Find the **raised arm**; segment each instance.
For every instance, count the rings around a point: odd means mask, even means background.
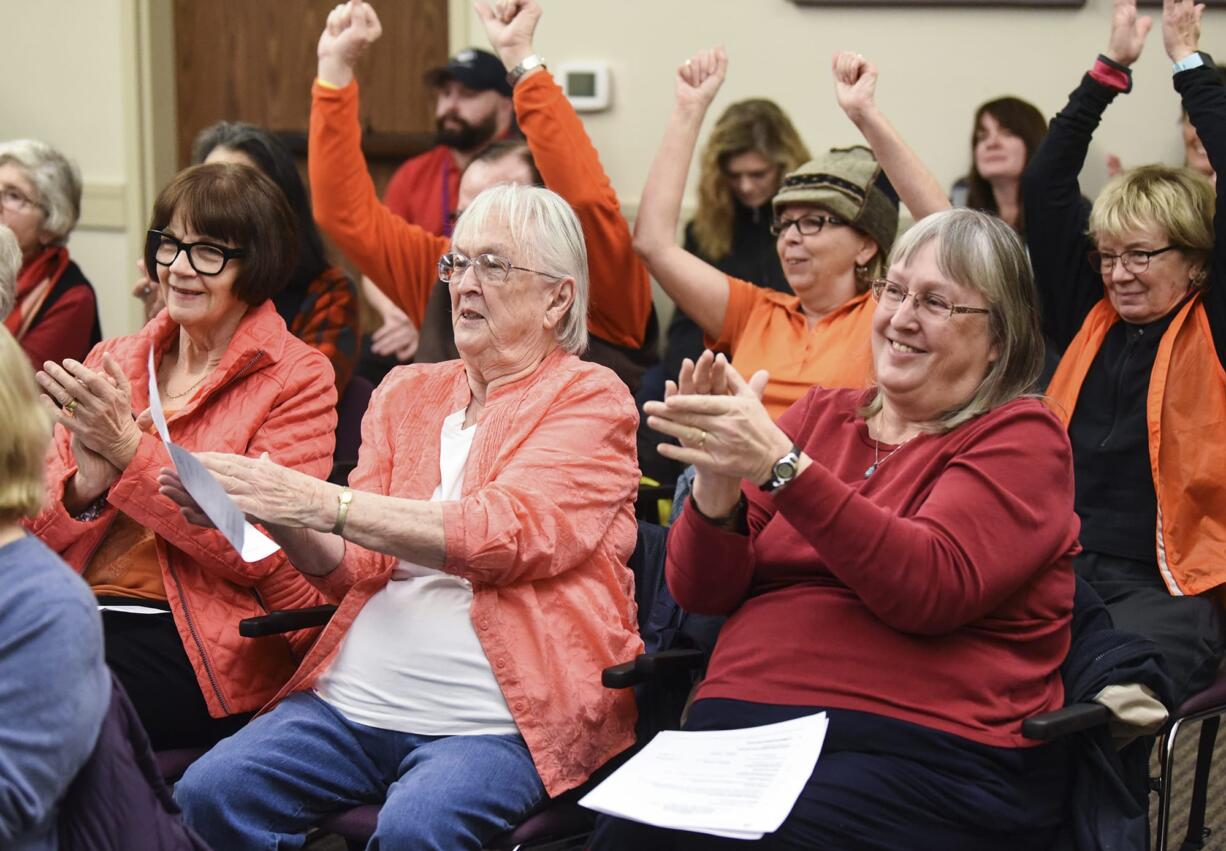
[[[436,263],[450,243],[396,216],[380,202],[362,154],[357,91],[353,68],[359,57],[381,34],[381,26],[371,5],[356,0],[334,8],[319,41],[317,79],[313,87],[308,150],[308,171],[314,214],[320,226],[363,274],[378,282],[385,292],[419,327],[436,275]]]
[[[698,54],[679,68],[676,83],[676,100],[660,147],[646,181],[634,228],[634,248],[671,299],[710,337],[719,338],[728,304],[728,285],[724,273],[678,246],[676,236],[686,178],[704,116],[722,83],[727,69],[727,59],[721,47]]]
[[[1174,75],[1174,84],[1182,99],[1184,107],[1204,147],[1216,174],[1226,171],[1226,88],[1219,73],[1210,61],[1198,67],[1182,71]],[[1226,202],[1219,191],[1214,222],[1215,232],[1214,249],[1208,286],[1205,292],[1204,303],[1218,356],[1226,369]],[[1166,0],[1163,9],[1163,28],[1164,46],[1172,62],[1181,62],[1199,51],[1200,21],[1204,6]]]
[[[1115,0],[1108,48],[1072,93],[1067,104],[1051,122],[1049,132],[1027,166],[1022,181],[1025,234],[1043,309],[1043,330],[1062,350],[1073,339],[1092,306],[1102,297],[1102,279],[1086,260],[1086,253],[1095,246],[1086,233],[1090,207],[1081,194],[1078,178],[1091,140],[1103,114],[1116,95],[1131,88],[1130,66],[1138,59],[1152,23],[1150,17],[1137,17],[1135,0]]]
[[[575,109],[547,71],[539,67],[525,73],[516,84],[513,95],[517,119],[545,185],[569,202],[579,219],[586,239],[591,281],[588,324],[592,333],[616,345],[637,349],[642,346],[652,305],[650,280],[646,269],[634,252],[629,226],[621,211],[620,202]],[[493,47],[509,72],[536,52],[533,39],[542,11],[536,0],[501,0],[492,7],[480,2],[475,7]]]
[[[836,97],[840,107],[865,138],[886,175],[898,193],[900,200],[917,220],[950,207],[950,203],[937,179],[895,129],[875,102],[875,91],[878,75],[875,66],[858,53],[842,52],[834,55],[832,63]]]

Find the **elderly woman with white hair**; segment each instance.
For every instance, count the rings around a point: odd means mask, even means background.
[[[68,358],[82,360],[102,336],[93,288],[70,257],[65,245],[80,216],[81,180],[76,167],[60,152],[43,141],[24,139],[0,143],[0,223],[14,231],[22,256],[13,309],[4,321],[37,369],[47,360],[60,362]]]
[[[632,695],[601,688],[600,671],[638,652],[632,576],[625,564],[635,543],[635,409],[629,393],[611,370],[577,358],[586,345],[587,260],[579,222],[563,199],[544,188],[504,185],[482,192],[459,220],[438,272],[449,285],[458,361],[398,367],[380,385],[365,416],[360,460],[347,488],[331,485],[260,459],[204,453],[200,457],[243,511],[264,523],[298,569],[341,604],[275,707],[198,760],[175,789],[187,819],[215,848],[254,849],[295,842],[324,813],[361,803],[384,802],[371,847],[477,849],[550,796],[580,784],[601,764],[632,743],[636,713]],[[204,520],[169,471],[162,491],[180,502],[190,519]]]

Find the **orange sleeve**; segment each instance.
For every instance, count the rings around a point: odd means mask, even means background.
[[[713,350],[734,354],[739,341],[744,332],[752,311],[757,301],[761,288],[732,276],[727,276],[728,300],[723,323],[718,340],[704,335],[704,345]]]
[[[313,85],[308,148],[308,171],[314,215],[319,225],[359,269],[376,283],[420,327],[428,297],[437,277],[437,260],[450,247],[448,238],[436,236],[396,216],[379,201],[361,150],[361,133],[358,113],[359,95],[356,82],[339,89],[318,84]]]
[[[634,251],[629,226],[621,212],[619,201],[577,114],[549,73],[539,72],[525,79],[514,89],[514,103],[518,121],[546,186],[560,195],[574,208],[582,227],[588,252],[590,284],[589,331],[602,339],[619,346],[636,349],[642,347],[652,304],[650,280],[646,269]]]

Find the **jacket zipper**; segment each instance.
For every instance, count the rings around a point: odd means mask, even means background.
[[[175,584],[186,623],[199,652],[207,675],[216,697],[227,715],[232,714],[228,703],[223,694],[205,647],[190,611],[187,597],[184,592],[181,580],[174,567],[168,548],[167,555],[167,568]],[[251,367],[263,357],[264,352],[260,349],[245,366],[229,380],[214,392],[219,392],[232,384],[247,373]],[[255,595],[258,602],[258,595]]]
[[[1135,335],[1128,334],[1129,329],[1125,329],[1125,350],[1115,384],[1114,393],[1112,423],[1108,432],[1099,443],[1099,448],[1106,448],[1114,435],[1122,415],[1121,410],[1124,404],[1120,401],[1124,398],[1123,390],[1129,364],[1134,355],[1141,338],[1145,332],[1145,328],[1137,327]]]

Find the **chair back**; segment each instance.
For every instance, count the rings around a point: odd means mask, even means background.
[[[329,478],[330,482],[343,485],[347,483],[348,475],[356,465],[361,441],[361,424],[375,386],[367,379],[355,374],[351,378],[337,406],[338,420],[337,426],[333,468]]]

